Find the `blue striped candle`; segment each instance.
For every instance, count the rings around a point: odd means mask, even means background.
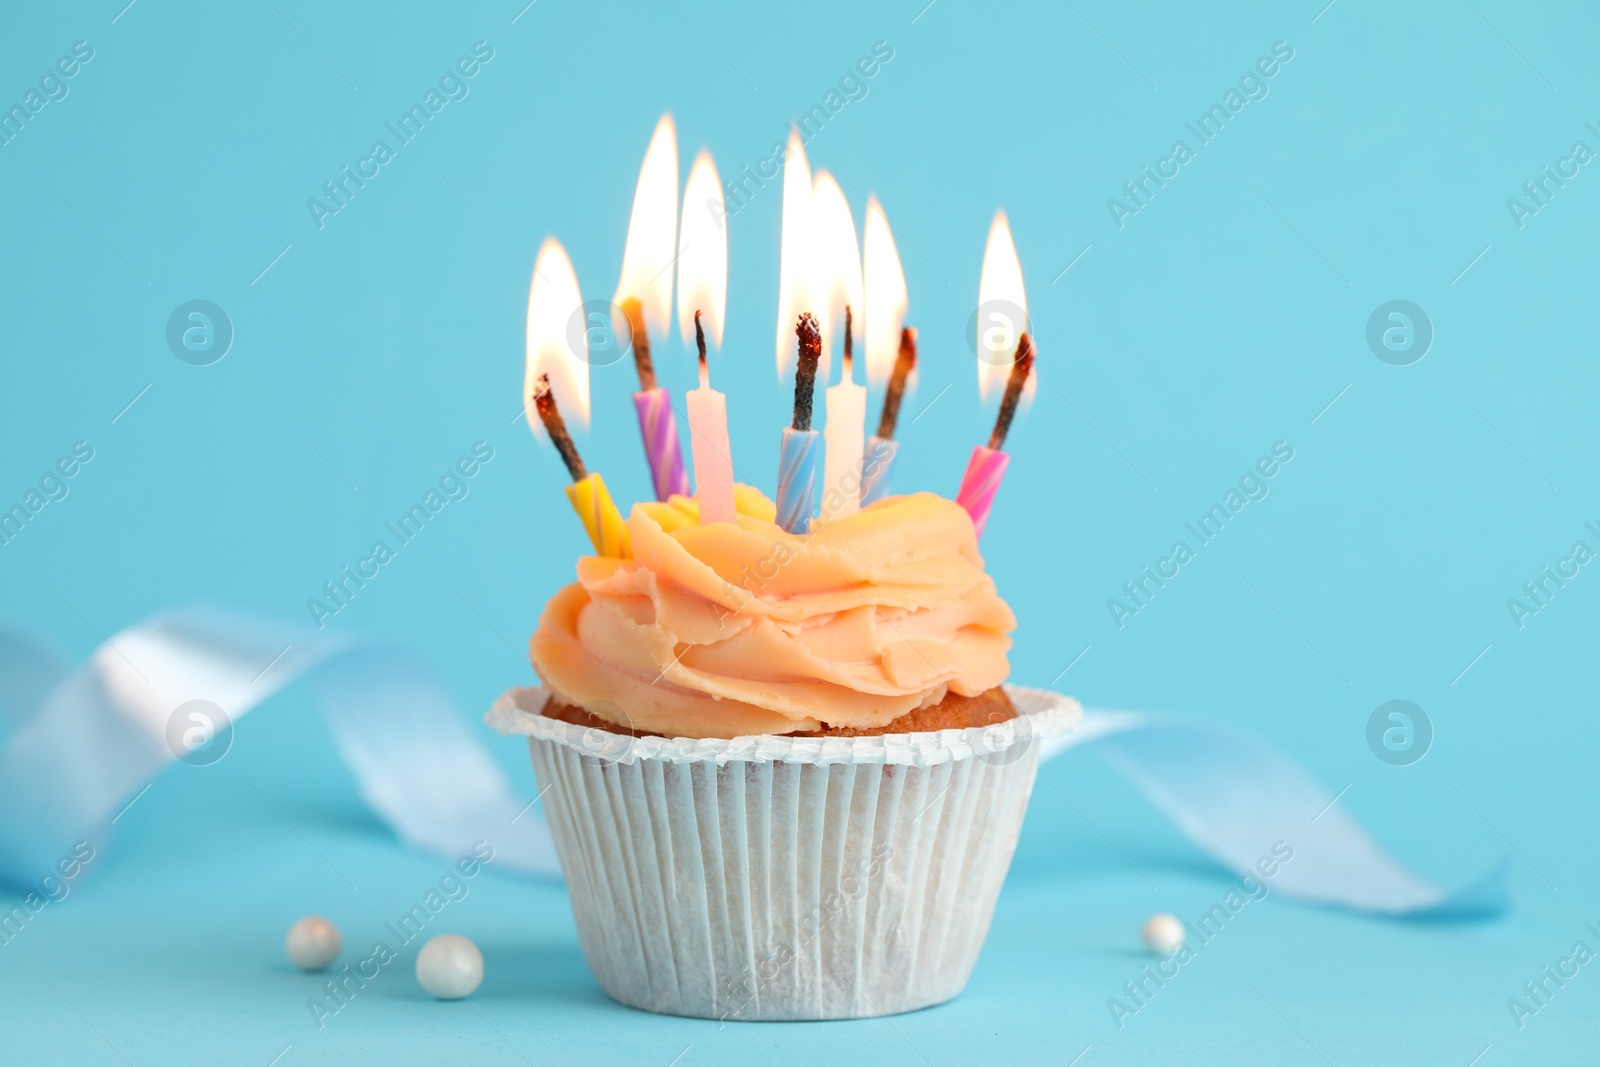
[[[782,432],[780,451],[780,465],[776,506],[778,525],[792,534],[808,534],[814,507],[814,494],[819,436],[818,432],[787,427]]]
[[[868,440],[863,459],[861,501],[863,507],[889,495],[890,490],[890,470],[898,448],[897,441],[873,435]]]

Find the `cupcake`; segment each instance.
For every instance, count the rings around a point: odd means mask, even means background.
[[[544,686],[505,693],[488,717],[501,732],[527,735],[586,960],[606,994],[624,1004],[654,1012],[732,1020],[803,1020],[880,1016],[931,1006],[958,995],[976,962],[1017,838],[1037,768],[1037,741],[1075,728],[1081,711],[1072,700],[1005,684],[1014,617],[984,570],[972,521],[959,505],[929,493],[890,497],[798,536],[776,526],[774,504],[751,487],[737,487],[737,522],[700,525],[692,498],[635,505],[628,522],[632,559],[582,557],[575,581],[549,600],[531,643],[531,658]]]

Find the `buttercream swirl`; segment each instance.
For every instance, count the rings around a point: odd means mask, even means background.
[[[582,557],[576,581],[550,599],[531,643],[532,664],[548,686],[571,702],[632,730],[687,737],[723,737],[815,731],[826,725],[875,728],[954,693],[974,696],[1004,682],[1014,617],[983,568],[971,519],[959,505],[929,493],[886,498],[852,516],[819,525],[808,535],[790,535],[775,524],[773,504],[750,486],[738,486],[736,522],[699,525],[692,498],[636,505],[628,521],[633,559]]]

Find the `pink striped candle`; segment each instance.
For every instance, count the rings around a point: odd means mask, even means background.
[[[671,495],[689,495],[689,482],[682,460],[670,394],[664,388],[654,387],[633,393],[643,442],[651,472],[654,491],[659,501],[666,501]]]
[[[979,445],[974,449],[957,495],[957,503],[967,510],[973,521],[977,535],[981,537],[991,507],[1009,463],[1009,456],[1006,452]]]

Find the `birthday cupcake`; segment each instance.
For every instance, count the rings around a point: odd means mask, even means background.
[[[852,296],[844,299],[840,382],[826,388],[824,432],[811,428],[824,344],[821,323],[788,295],[780,299],[782,321],[797,322],[793,419],[781,436],[776,501],[734,481],[725,397],[710,387],[705,331],[720,343],[727,242],[714,166],[704,153],[691,170],[680,227],[645,224],[677,203],[672,124],[663,118],[641,171],[618,297],[640,383],[634,401],[657,500],[634,505],[624,520],[599,473],[586,468],[558,408],[550,374],[581,416],[587,409],[588,324],[571,264],[553,239],[541,250],[530,292],[525,406],[536,432],[550,440],[573,481],[566,492],[596,551],[577,561],[577,580],[549,599],[529,646],[542,686],[507,692],[487,717],[501,732],[527,735],[584,954],[604,991],[643,1010],[719,1019],[794,1020],[880,1016],[935,1005],[960,993],[981,949],[1033,787],[1041,740],[1075,729],[1082,710],[1063,696],[1006,685],[1014,617],[984,569],[977,540],[1007,462],[1003,443],[1033,368],[1032,342],[1021,333],[989,446],[975,449],[955,502],[929,493],[889,495],[896,416],[916,359],[914,331],[901,330],[904,278],[866,293],[867,351],[892,364],[877,433],[864,440],[865,393],[852,371]],[[799,140],[792,137],[784,168],[785,263],[793,226],[835,253],[839,277],[862,270],[847,203],[834,180],[819,173],[813,219],[813,185]],[[680,326],[699,348],[699,387],[685,396],[695,493],[687,497],[673,401],[652,368],[649,321],[666,322],[673,263],[678,263]],[[892,275],[899,269],[886,219],[870,204],[865,261]],[[819,456],[825,456],[820,501],[814,497]],[[801,277],[787,265],[781,287]]]
[[[749,486],[737,486],[735,521],[702,525],[689,497],[635,505],[626,524],[632,558],[584,557],[574,582],[549,600],[530,645],[544,687],[507,692],[488,718],[502,732],[527,734],[586,958],[605,992],[624,1004],[656,1012],[723,1019],[828,1019],[886,1015],[940,1003],[960,993],[974,965],[1013,852],[1035,775],[1038,740],[1073,729],[1080,713],[1075,701],[1004,684],[1014,617],[983,568],[972,518],[960,505],[932,494],[894,495],[800,535],[779,527],[774,503]]]

